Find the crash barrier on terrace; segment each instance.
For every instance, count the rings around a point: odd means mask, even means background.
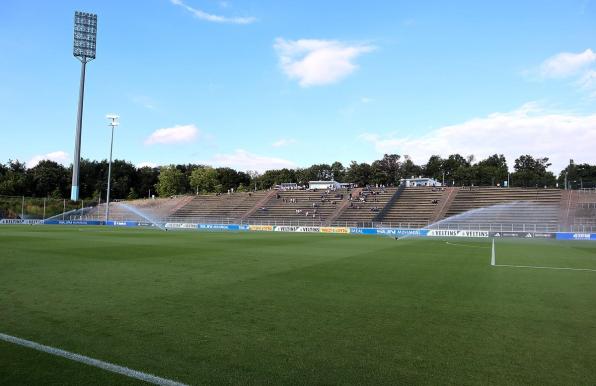
[[[228,224],[171,222],[163,224],[154,224],[147,222],[127,221],[71,220],[32,220],[10,219],[0,219],[0,225],[14,225],[18,224],[39,225],[75,225],[79,226],[102,225],[121,227],[162,227],[169,229],[208,231],[234,231],[310,233],[337,234],[370,235],[390,236],[398,238],[407,237],[441,237],[484,238],[514,238],[537,239],[577,240],[589,240],[596,241],[596,233],[584,232],[540,232],[531,230],[525,231],[496,231],[465,229],[423,229],[389,228],[344,227],[326,226],[273,225]]]

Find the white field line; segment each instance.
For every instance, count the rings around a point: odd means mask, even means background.
[[[541,269],[560,270],[582,271],[585,271],[596,272],[596,269],[579,268],[559,267],[552,267],[536,266],[514,265],[500,264],[496,264],[493,266],[500,267],[521,268]]]
[[[99,360],[82,355],[70,352],[49,346],[44,345],[31,341],[12,336],[6,334],[0,333],[0,340],[61,357],[115,373],[147,382],[153,384],[163,386],[186,386],[188,385],[164,378],[157,377],[157,376]]]
[[[475,248],[486,249],[490,247],[482,246],[468,245],[464,244],[454,243],[446,241],[445,243],[449,245],[458,246],[466,247],[471,248]]]
[[[495,244],[493,239],[492,243],[491,260],[491,266],[501,267],[516,268],[542,269],[559,270],[579,271],[596,272],[596,269],[581,268],[559,267],[536,266],[520,265],[496,264]]]

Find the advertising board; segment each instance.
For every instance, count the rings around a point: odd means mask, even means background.
[[[249,225],[248,228],[252,231],[273,231],[273,226],[271,225]]]
[[[107,225],[118,226],[133,227],[138,226],[138,222],[134,221],[109,221],[108,220]]]
[[[320,230],[321,233],[335,233],[346,234],[350,233],[350,228],[344,227],[321,227]]]
[[[556,234],[555,233],[541,232],[534,232],[533,234],[534,238],[555,238]]]
[[[596,240],[596,234],[584,233],[562,232],[557,232],[556,235],[556,239],[559,240]]]
[[[44,224],[55,225],[104,225],[104,221],[91,220],[87,221],[79,220],[46,220],[45,219]]]
[[[534,234],[531,232],[511,232],[505,231],[503,232],[491,232],[489,233],[489,237],[501,238],[533,238]]]
[[[359,228],[354,227],[350,228],[350,234],[357,234],[372,235],[376,235],[377,233],[377,229],[375,228]]]
[[[428,235],[428,230],[422,229],[411,229],[389,228],[378,228],[376,234],[388,235],[393,236],[410,236],[419,237]]]
[[[199,224],[189,223],[166,223],[165,226],[165,228],[174,229],[196,229],[198,225]]]
[[[275,226],[273,231],[280,232],[305,232],[316,233],[320,232],[320,227],[297,226]]]
[[[467,237],[482,238],[489,237],[489,231],[463,230],[428,230],[427,236],[434,237]]]
[[[228,224],[199,224],[195,227],[201,230],[216,230],[235,231],[242,230],[242,231],[250,229],[248,225]]]

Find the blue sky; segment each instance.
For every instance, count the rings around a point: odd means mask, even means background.
[[[596,2],[587,0],[547,1],[409,1],[251,1],[231,0],[57,1],[0,1],[0,105],[2,142],[0,160],[19,159],[31,166],[44,157],[68,164],[72,162],[80,64],[72,55],[72,27],[74,10],[98,13],[97,59],[88,64],[82,146],[83,158],[106,159],[109,149],[109,131],[105,114],[115,112],[121,115],[121,126],[117,129],[114,156],[137,164],[204,163],[250,170],[355,160],[370,162],[388,152],[411,156],[417,163],[424,163],[431,154],[474,154],[478,160],[495,152],[507,154],[510,165],[520,153],[551,157],[555,173],[572,157],[578,162],[596,162],[596,22]]]

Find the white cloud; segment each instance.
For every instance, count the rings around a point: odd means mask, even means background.
[[[335,83],[348,76],[358,68],[353,62],[356,58],[365,53],[373,51],[375,47],[364,44],[351,45],[343,42],[332,40],[302,39],[292,41],[278,37],[275,41],[274,47],[279,57],[280,64],[285,74],[292,79],[297,79],[302,87],[331,84]]]
[[[135,104],[145,108],[147,109],[154,110],[156,109],[156,105],[155,101],[151,98],[147,96],[143,95],[135,95],[131,97],[131,101]]]
[[[171,4],[177,5],[185,9],[195,17],[199,19],[211,22],[219,23],[242,24],[250,24],[256,22],[256,18],[252,17],[229,17],[212,14],[206,12],[196,8],[190,6],[186,4],[180,0],[171,0]]]
[[[199,129],[193,123],[188,125],[177,125],[171,128],[161,128],[156,130],[145,140],[145,144],[149,145],[156,144],[169,144],[189,142],[197,138],[199,134]]]
[[[374,99],[367,97],[363,97],[360,99],[361,103],[366,104],[368,104],[374,102]]]
[[[272,147],[277,147],[275,148],[283,147],[297,143],[297,141],[296,140],[291,138],[287,139],[286,138],[282,138],[272,143]]]
[[[297,166],[291,161],[279,158],[256,155],[241,149],[238,149],[232,153],[226,154],[216,154],[210,159],[198,163],[210,165],[217,167],[230,167],[239,170],[255,170],[259,172],[263,172],[270,169],[292,168]]]
[[[144,162],[137,163],[136,166],[137,168],[141,168],[146,167],[154,168],[160,165],[156,164],[158,163],[148,161],[144,161]]]
[[[596,115],[578,115],[567,113],[544,111],[537,103],[528,103],[513,111],[502,113],[494,113],[482,118],[475,118],[462,123],[440,128],[420,137],[397,137],[393,135],[381,135],[369,133],[362,134],[360,138],[372,144],[379,154],[392,152],[400,154],[409,154],[418,163],[425,163],[433,153],[444,157],[456,153],[466,156],[472,154],[479,160],[496,153],[505,155],[511,168],[516,158],[523,154],[528,154],[540,157],[549,157],[552,164],[551,171],[557,173],[567,165],[570,159],[580,162],[596,163],[596,153],[593,148],[596,143]]]
[[[67,165],[69,161],[69,157],[67,153],[63,151],[57,151],[51,152],[46,154],[33,156],[30,160],[26,162],[26,166],[29,168],[35,167],[38,163],[44,160],[49,160],[65,165]]]
[[[578,86],[579,84],[580,88],[591,93],[591,96],[596,96],[596,70],[592,69],[593,70],[586,71],[578,81]]]
[[[539,70],[539,74],[544,78],[563,78],[576,75],[588,67],[596,63],[596,53],[590,49],[586,49],[585,51],[578,53],[572,53],[566,52],[560,53],[549,58],[542,63]]]

